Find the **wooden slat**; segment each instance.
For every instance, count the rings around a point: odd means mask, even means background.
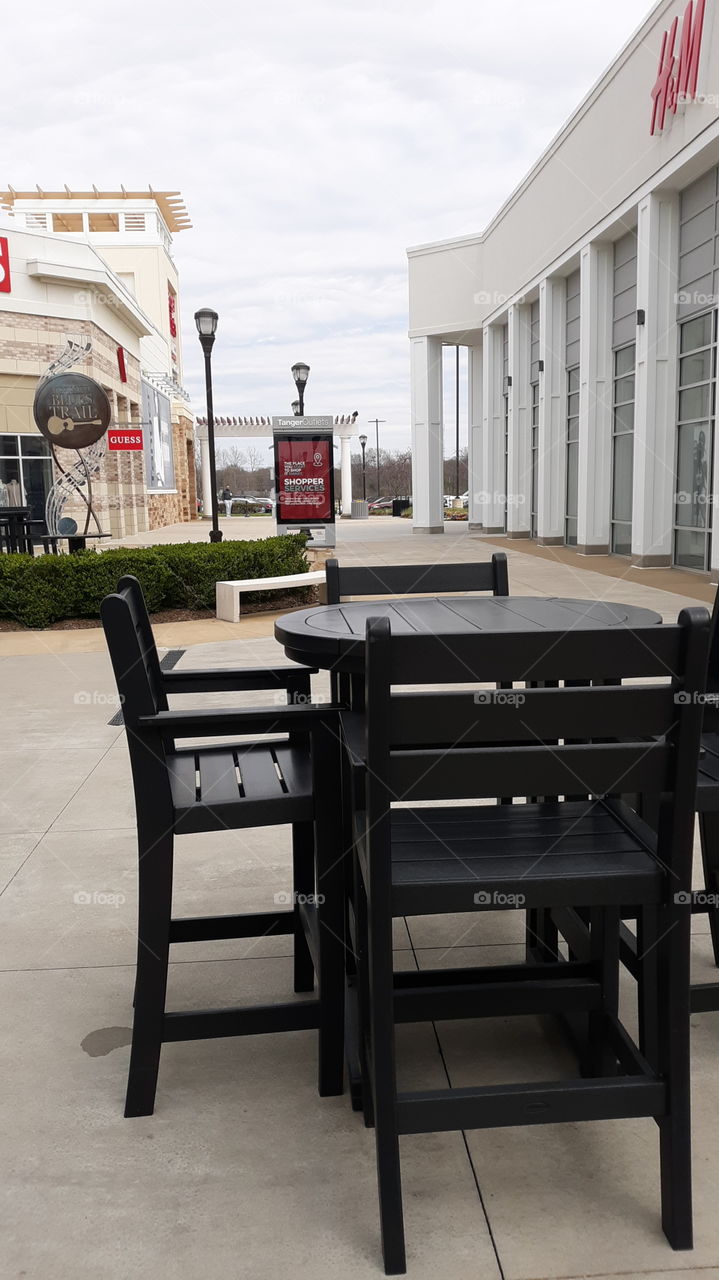
[[[176,753],[168,758],[167,764],[171,782],[173,801],[178,808],[184,808],[194,805],[196,801],[196,781],[195,752],[185,751]]]
[[[426,750],[392,752],[388,782],[392,800],[476,798],[503,796],[597,794],[640,792],[646,788],[660,790],[667,775],[671,757],[670,748],[662,741],[637,745],[615,744],[522,747],[462,748],[441,752]]]
[[[510,617],[500,601],[493,601],[492,630],[470,635],[396,635],[393,628],[390,675],[393,684],[437,683],[439,671],[443,682],[485,683],[499,681],[540,681],[623,677],[673,676],[681,667],[681,648],[684,628],[674,625],[640,627],[634,630],[624,627],[602,629],[600,641],[596,630],[577,626],[567,631],[538,631],[529,626],[522,630],[520,617],[511,619],[515,629],[499,632],[495,627],[495,614]]]
[[[201,805],[213,808],[237,803],[241,795],[237,781],[233,753],[227,749],[219,751],[198,751],[200,786],[198,800]]]
[[[279,778],[275,767],[273,755],[268,744],[261,747],[253,746],[246,750],[240,746],[236,747],[237,758],[241,775],[244,795],[249,801],[271,803],[287,794]]]
[[[317,1000],[300,1000],[291,1003],[201,1011],[173,1012],[164,1014],[162,1038],[165,1042],[312,1029],[319,1026],[321,1003]]]
[[[671,686],[625,686],[616,688],[515,689],[466,692],[394,694],[391,703],[391,740],[394,746],[489,743],[511,740],[533,742],[550,738],[578,738],[585,741],[598,738],[649,737],[666,733],[676,721],[677,710]]]
[[[403,565],[399,566],[338,566],[338,585],[341,598],[372,595],[450,594],[456,591],[493,591],[495,584],[495,573],[491,562],[475,562],[462,564]]]
[[[282,912],[252,913],[240,915],[212,916],[181,918],[174,919],[170,925],[170,943],[177,943],[236,938],[256,938],[272,935],[285,935],[292,934],[294,930],[294,914],[291,910]]]
[[[666,1110],[666,1088],[663,1083],[652,1079],[632,1077],[618,1080],[592,1079],[533,1085],[497,1086],[399,1094],[397,1101],[398,1126],[400,1133],[438,1132],[452,1130],[575,1121],[582,1121],[664,1115]]]
[[[472,988],[464,984],[453,985],[449,981],[442,989],[432,985],[395,991],[395,1021],[400,1022],[452,1020],[463,1018],[502,1017],[513,1015],[537,1015],[593,1011],[601,1008],[602,998],[601,985],[595,980],[565,980],[558,974],[549,980],[520,982],[511,985],[505,982],[487,983]],[[451,970],[444,977],[451,978]]]

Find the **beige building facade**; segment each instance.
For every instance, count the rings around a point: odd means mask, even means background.
[[[31,407],[39,380],[72,342],[90,349],[73,368],[97,380],[107,393],[112,409],[111,428],[130,428],[143,433],[142,450],[104,450],[93,480],[93,506],[103,532],[118,537],[197,516],[192,410],[182,386],[177,270],[171,256],[171,229],[184,226],[186,216],[157,194],[97,196],[89,212],[90,196],[70,192],[29,196],[11,191],[0,196],[0,400],[0,505],[28,505],[33,516],[43,518],[47,496],[56,476],[48,445],[35,427]],[[76,497],[65,504],[64,513],[83,525],[87,508]]]

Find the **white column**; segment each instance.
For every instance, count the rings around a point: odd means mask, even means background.
[[[673,498],[675,487],[675,426],[677,371],[676,336],[676,298],[678,274],[679,208],[678,196],[672,193],[650,195],[640,202],[638,213],[637,308],[645,311],[645,324],[637,327],[637,345],[633,488],[632,555],[641,567],[670,565],[672,554]]]
[[[413,533],[444,533],[443,493],[443,426],[442,403],[442,341],[433,337],[411,338],[412,449],[413,503]]]
[[[531,407],[530,372],[531,350],[531,307],[524,305],[512,305],[509,310],[509,375],[511,382],[509,389],[509,420],[507,486],[507,533],[509,537],[521,538],[529,536],[531,503]]]
[[[203,512],[203,516],[211,515],[212,508],[211,489],[210,453],[209,442],[207,437],[201,439],[201,479]]]
[[[483,329],[484,370],[483,387],[482,465],[482,481],[480,501],[484,533],[504,533],[504,512],[505,469],[504,454],[503,339],[503,326],[491,325]]]
[[[540,337],[539,358],[544,368],[540,374],[538,468],[538,544],[543,545],[558,545],[564,542],[566,467],[566,377],[565,362],[566,340],[566,285],[564,279],[549,277],[540,284]]]
[[[347,519],[351,518],[352,495],[351,445],[351,437],[344,434],[341,438],[341,500],[342,518]]]
[[[578,523],[577,550],[584,554],[605,554],[609,551],[610,527],[613,390],[612,345],[613,285],[614,250],[611,244],[596,242],[585,247],[581,253],[580,315],[580,390],[578,468]]]
[[[480,497],[482,489],[482,428],[483,406],[483,348],[479,346],[468,347],[468,389],[469,411],[468,450],[468,488],[469,494],[468,517],[468,530],[481,531],[483,527]]]

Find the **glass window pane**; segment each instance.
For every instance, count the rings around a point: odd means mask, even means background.
[[[576,417],[579,413],[579,393],[573,393],[568,396],[568,417]]]
[[[17,455],[18,451],[18,443],[17,436],[11,435],[0,434],[0,455],[8,456],[9,455]]]
[[[617,377],[628,373],[634,374],[636,354],[635,344],[620,349],[615,352],[615,373]]]
[[[47,495],[52,485],[52,464],[49,457],[39,457],[22,461],[22,468],[26,497],[26,504],[30,509],[31,518],[44,520]]]
[[[18,458],[6,457],[0,457],[0,507],[24,506],[20,480],[20,464]]]
[[[679,395],[679,420],[683,422],[706,418],[710,415],[711,393],[711,385],[707,383],[681,391]]]
[[[676,496],[676,524],[703,529],[710,520],[708,472],[711,449],[711,437],[709,423],[679,427],[678,437],[677,491]]]
[[[578,513],[578,444],[570,444],[567,449],[567,478],[566,501],[566,516],[571,517],[576,517]]]
[[[575,366],[567,371],[567,387],[569,394],[574,393],[579,391],[579,367]]]
[[[21,454],[26,457],[50,457],[49,445],[46,440],[39,435],[22,435],[19,437]]]
[[[634,426],[634,420],[635,406],[633,402],[616,407],[614,411],[614,429],[616,433],[632,431]]]
[[[635,380],[633,375],[617,379],[615,383],[615,403],[621,403],[635,400]]]
[[[614,524],[612,528],[612,550],[614,554],[621,555],[631,555],[631,544],[632,528],[631,524],[623,523],[621,524]]]
[[[680,385],[684,386],[710,379],[712,370],[712,351],[708,349],[696,354],[684,357],[680,361]]]
[[[616,436],[614,444],[613,472],[612,507],[612,519],[627,522],[631,521],[632,515],[633,448],[634,442],[632,434]]]
[[[681,331],[680,348],[682,353],[708,345],[712,342],[713,316],[711,312],[681,324]]]
[[[705,570],[707,563],[708,537],[705,533],[682,530],[675,533],[675,563],[682,567],[700,570]]]

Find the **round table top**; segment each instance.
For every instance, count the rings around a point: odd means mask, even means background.
[[[432,634],[446,637],[480,632],[555,631],[598,628],[639,627],[662,624],[661,615],[649,609],[605,601],[539,597],[460,596],[456,597],[387,598],[313,607],[286,614],[275,623],[275,637],[284,647],[288,657],[309,665],[352,671],[360,670],[363,662],[357,646],[364,644],[367,618],[389,616],[393,634]]]

